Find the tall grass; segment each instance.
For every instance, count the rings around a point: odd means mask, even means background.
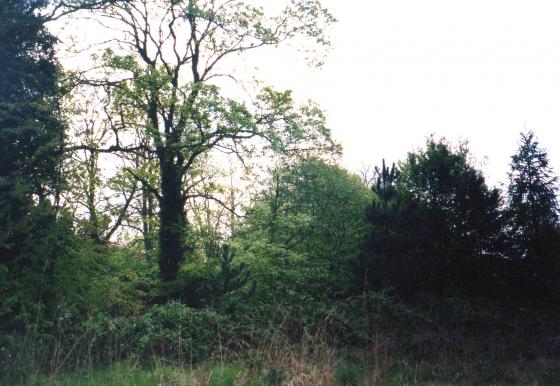
[[[192,310],[173,304],[133,318],[118,319],[106,317],[86,321],[80,328],[56,329],[53,334],[0,335],[0,385],[293,385],[395,385],[428,383],[465,384],[560,384],[559,331],[551,321],[490,319],[487,313],[453,305],[443,315],[425,314],[418,317],[406,310],[394,311],[369,305],[367,314],[359,307],[341,308],[309,323],[288,313],[277,313],[268,325],[251,324],[251,316],[239,319],[222,317],[205,310]],[[439,304],[438,313],[446,309]]]

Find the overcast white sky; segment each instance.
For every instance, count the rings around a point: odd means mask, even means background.
[[[329,123],[336,138],[342,142],[345,151],[344,162],[350,168],[359,169],[362,164],[379,163],[382,157],[391,160],[403,159],[408,151],[423,145],[426,136],[432,133],[453,140],[468,139],[473,153],[479,161],[486,163],[486,174],[492,183],[505,182],[511,154],[516,150],[520,132],[526,127],[535,130],[541,145],[547,148],[555,171],[560,173],[560,39],[560,1],[480,0],[460,1],[448,0],[323,0],[339,20],[332,30],[333,48],[322,70],[311,70],[301,61],[279,60],[261,71],[280,86],[293,88],[298,97],[315,99],[327,111]]]
[[[505,182],[511,154],[516,150],[520,132],[526,127],[535,130],[542,146],[547,148],[555,171],[560,173],[560,43],[560,2],[551,0],[469,0],[322,0],[340,21],[332,28],[332,50],[323,69],[316,70],[280,50],[256,63],[246,63],[260,67],[260,78],[280,88],[292,88],[297,98],[316,100],[326,111],[335,138],[344,145],[344,165],[355,171],[368,164],[378,164],[383,157],[390,161],[402,160],[408,152],[423,145],[427,135],[444,136],[455,142],[461,139],[469,140],[472,152],[479,162],[486,164],[485,172],[491,183]]]

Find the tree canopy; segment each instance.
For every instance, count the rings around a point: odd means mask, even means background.
[[[320,109],[313,105],[296,107],[289,91],[279,92],[266,87],[249,101],[228,98],[214,82],[219,77],[234,78],[234,74],[227,71],[226,59],[265,46],[274,46],[302,35],[320,45],[329,44],[323,31],[335,19],[316,1],[294,1],[277,17],[267,17],[263,10],[240,1],[195,1],[138,0],[108,5],[98,15],[99,19],[118,24],[124,33],[113,39],[114,45],[102,54],[102,62],[108,76],[84,81],[105,86],[111,102],[110,121],[114,144],[103,150],[81,145],[73,147],[99,151],[135,154],[145,158],[151,154],[157,162],[158,180],[156,184],[130,167],[126,170],[157,198],[159,213],[159,264],[161,277],[165,282],[174,280],[189,248],[185,238],[189,228],[185,206],[187,199],[202,195],[189,182],[189,176],[204,154],[215,150],[245,158],[259,143],[274,151],[287,152],[335,149]],[[132,137],[128,144],[123,141],[126,136]]]
[[[560,269],[558,258],[560,251],[558,199],[557,200],[558,181],[549,165],[548,154],[539,144],[532,131],[521,134],[519,147],[517,151],[511,158],[511,170],[509,174],[509,183],[507,194],[508,235],[510,239],[511,257],[517,261],[516,269],[511,273],[510,284],[518,301],[525,302],[531,299],[537,303],[549,301],[555,295]]]
[[[488,267],[489,261],[498,257],[501,240],[501,203],[498,189],[488,189],[482,174],[469,163],[466,147],[454,149],[444,141],[438,142],[431,138],[424,149],[409,154],[406,160],[399,165],[399,172],[390,172],[384,165],[373,188],[376,198],[369,210],[368,217],[373,228],[368,243],[367,254],[374,262],[368,271],[378,283],[386,281],[393,285],[401,286],[409,294],[417,291],[441,294],[451,294],[466,291],[477,291],[477,286],[483,286],[488,283],[480,283],[476,275]],[[394,189],[396,193],[392,195],[387,194]]]

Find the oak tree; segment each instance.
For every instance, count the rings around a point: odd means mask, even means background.
[[[266,46],[275,46],[293,39],[304,37],[320,46],[329,45],[323,31],[335,18],[315,0],[299,0],[291,2],[278,16],[268,17],[263,9],[237,0],[134,0],[110,5],[97,13],[96,20],[102,25],[107,25],[118,34],[102,55],[103,71],[84,80],[88,84],[104,86],[112,103],[112,129],[114,144],[97,151],[142,155],[151,154],[157,159],[159,179],[156,185],[131,168],[128,172],[156,197],[159,208],[159,264],[161,279],[168,282],[175,279],[187,252],[186,238],[189,227],[184,205],[188,200],[201,195],[188,182],[189,173],[195,168],[200,157],[214,150],[243,157],[258,148],[281,152],[306,151],[334,147],[321,110],[311,103],[297,108],[289,91],[280,92],[267,88],[246,98],[232,98],[218,86],[220,78],[235,79],[235,74],[227,69],[229,59]],[[140,128],[148,142],[140,141],[134,134]],[[79,144],[73,148],[92,147]]]

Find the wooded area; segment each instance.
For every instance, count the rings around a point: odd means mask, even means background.
[[[336,18],[316,0],[294,0],[275,16],[239,0],[3,0],[0,4],[0,370],[0,384],[79,384],[79,373],[90,374],[84,384],[309,384],[412,384],[438,381],[465,384],[559,382],[560,227],[557,178],[534,131],[521,132],[518,149],[512,149],[508,186],[491,188],[466,145],[435,137],[394,163],[371,157],[378,166],[359,175],[338,165],[342,150],[327,128],[324,112],[314,103],[299,104],[288,90],[244,88],[239,97],[222,80],[240,85],[229,63],[255,50],[301,41],[319,51],[329,45],[326,31]],[[57,60],[57,39],[46,27],[55,20],[80,16],[93,19],[114,35],[94,57],[95,69],[82,72],[68,71]],[[118,378],[92,383],[93,371],[115,370]],[[139,376],[138,380],[120,367],[125,363]],[[221,364],[214,374],[205,364]]]

